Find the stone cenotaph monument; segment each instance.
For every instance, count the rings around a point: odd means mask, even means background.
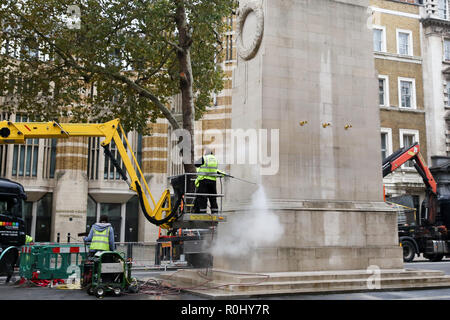
[[[269,0],[240,1],[237,37],[238,61],[234,76],[232,114],[232,129],[265,129],[269,132],[278,131],[278,139],[272,142],[268,133],[268,149],[278,151],[278,156],[271,155],[272,161],[277,161],[277,171],[261,167],[256,171],[253,164],[238,164],[230,166],[232,175],[260,183],[264,189],[268,209],[278,216],[284,231],[280,239],[268,247],[256,248],[242,257],[215,257],[214,267],[249,272],[270,272],[344,270],[365,269],[373,265],[383,268],[403,268],[402,251],[398,244],[396,215],[383,201],[383,188],[381,167],[379,109],[377,103],[377,88],[373,54],[372,35],[368,21],[368,1],[354,0]],[[245,208],[251,210],[249,201],[256,189],[240,184],[241,188],[232,188],[226,195],[227,210],[231,216]]]
[[[359,290],[450,285],[450,280],[442,273],[404,270],[397,226],[397,213],[383,201],[383,186],[381,164],[379,108],[377,102],[377,77],[374,65],[372,35],[370,27],[369,0],[240,0],[238,13],[236,41],[238,52],[237,66],[233,73],[232,118],[232,131],[258,132],[258,153],[270,154],[269,161],[231,163],[231,175],[254,182],[259,186],[233,181],[226,182],[224,211],[228,221],[218,224],[213,267],[200,277],[197,270],[176,271],[169,279],[193,287],[208,286],[209,290],[190,290],[201,294],[215,297],[305,292]],[[254,155],[249,141],[248,150],[241,144],[232,153]],[[369,284],[373,270],[378,270],[378,285]],[[248,234],[259,235],[251,240]],[[246,246],[242,242],[255,240]]]

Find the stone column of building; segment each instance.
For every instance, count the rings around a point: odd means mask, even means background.
[[[450,154],[450,144],[447,139],[446,134],[448,130],[446,119],[450,114],[450,110],[448,101],[450,100],[449,90],[450,84],[450,53],[446,59],[445,54],[449,50],[444,48],[445,42],[450,40],[450,22],[448,17],[443,17],[439,16],[437,10],[431,5],[431,1],[427,1],[427,6],[423,9],[422,16],[422,22],[423,30],[422,34],[424,65],[424,84],[427,90],[425,90],[426,114],[426,118],[428,134],[427,138],[429,151],[428,163],[431,163],[430,156],[446,156]]]
[[[57,142],[56,167],[55,176],[56,183],[53,191],[53,201],[52,224],[51,241],[56,241],[59,233],[61,242],[66,242],[69,233],[72,238],[71,242],[82,240],[76,236],[79,233],[85,232],[87,212],[88,180],[86,176],[88,152],[88,138],[80,137],[73,137],[66,139],[59,139]]]
[[[269,136],[267,150],[276,150],[271,155],[271,169],[250,163],[231,165],[232,175],[259,183],[259,187],[248,184],[235,185],[227,191],[227,206],[228,222],[219,225],[217,246],[224,245],[220,238],[234,233],[235,239],[228,246],[238,249],[248,234],[260,232],[259,239],[271,239],[271,233],[281,232],[272,242],[262,241],[263,246],[258,246],[258,242],[250,243],[250,250],[243,252],[220,250],[214,261],[214,268],[251,272],[309,271],[363,269],[373,265],[383,268],[402,268],[402,252],[398,245],[396,214],[388,209],[383,201],[381,172],[379,109],[377,105],[377,86],[372,49],[372,34],[368,27],[367,0],[300,0],[296,1],[240,1],[237,36],[239,55],[234,80],[232,110],[232,129],[248,131],[248,147],[252,147],[252,137]],[[252,204],[252,197],[263,192],[267,196]],[[264,147],[261,143],[256,150],[261,161],[260,148]],[[240,145],[237,152],[246,152]]]
[[[168,186],[167,176],[168,160],[168,126],[166,120],[158,120],[157,123],[152,123],[148,125],[150,129],[151,135],[143,137],[142,148],[142,169],[151,192],[156,202],[159,200],[163,192]],[[153,242],[157,239],[158,229],[159,228],[147,221],[141,212],[139,215],[139,240],[146,242]],[[149,200],[151,204],[150,197]]]

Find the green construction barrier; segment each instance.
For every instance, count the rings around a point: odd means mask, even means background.
[[[20,257],[20,262],[19,273],[20,277],[27,279],[32,279],[35,274],[35,279],[47,280],[58,279],[67,279],[74,275],[78,279],[80,279],[82,262],[86,257],[86,250],[83,244],[42,244],[36,243],[34,244],[24,245],[21,250]]]

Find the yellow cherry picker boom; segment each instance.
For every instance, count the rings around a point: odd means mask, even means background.
[[[157,202],[154,198],[124,132],[118,118],[104,123],[59,123],[55,121],[45,122],[22,122],[0,121],[0,144],[24,144],[27,139],[49,139],[53,138],[62,139],[72,137],[100,137],[104,139],[101,143],[106,156],[110,158],[117,171],[128,184],[130,189],[137,194],[142,211],[146,219],[153,224],[158,226],[162,229],[168,230],[169,234],[177,234],[178,243],[184,243],[186,239],[178,237],[182,232],[182,228],[187,226],[191,229],[199,228],[205,229],[216,226],[218,222],[226,220],[220,213],[214,214],[200,214],[189,212],[184,215],[190,205],[185,203],[185,194],[193,196],[193,189],[187,190],[186,186],[191,185],[192,175],[185,174],[176,178],[177,186],[171,181],[175,194],[171,195],[170,190],[166,189]],[[114,158],[110,151],[109,146],[114,141],[126,172],[122,168],[118,160]],[[128,156],[127,149],[131,151],[132,159]],[[160,258],[156,257],[156,261],[161,262]],[[149,194],[150,202],[145,194]],[[170,238],[164,242],[171,242]]]

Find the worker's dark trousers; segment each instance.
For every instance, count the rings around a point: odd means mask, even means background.
[[[211,197],[197,195],[194,202],[194,213],[207,213],[207,204],[208,198],[210,205],[211,209],[211,213],[217,213],[218,210],[217,199],[218,198],[210,196]],[[196,188],[196,193],[211,194],[217,194],[216,181],[208,179],[204,179],[199,181],[199,185],[197,189]]]

